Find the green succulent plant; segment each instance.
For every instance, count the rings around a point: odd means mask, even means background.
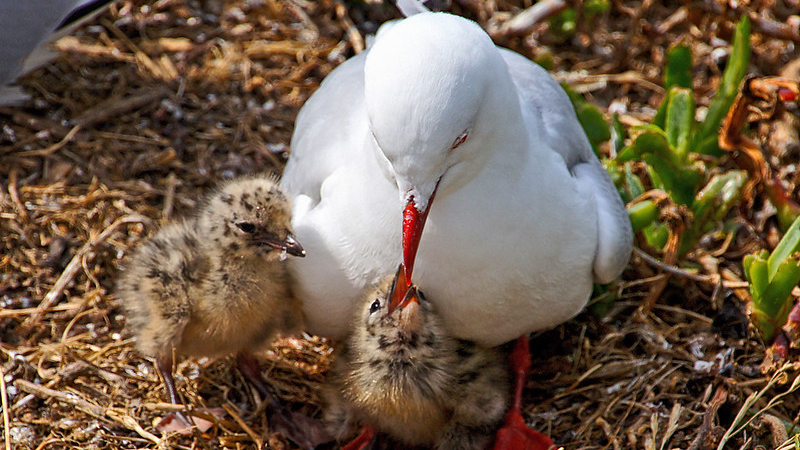
[[[786,321],[794,302],[792,291],[800,281],[800,217],[791,226],[771,254],[766,249],[744,257],[743,262],[744,272],[750,284],[751,299],[748,309],[751,321],[761,335],[765,342],[769,342],[773,339],[780,328]]]

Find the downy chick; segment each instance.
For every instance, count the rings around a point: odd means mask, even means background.
[[[470,342],[451,337],[430,303],[415,286],[408,287],[403,277],[402,266],[396,275],[386,277],[377,285],[364,293],[351,334],[334,364],[328,396],[331,405],[326,417],[341,439],[355,422],[371,427],[404,445],[432,446],[437,449],[485,449],[502,423],[511,388],[504,354],[499,350],[479,347]],[[353,442],[347,449],[362,449],[368,444],[362,438],[360,443]]]
[[[264,348],[277,333],[290,333],[300,329],[302,322],[301,304],[291,293],[285,255],[304,256],[305,252],[292,235],[290,204],[274,178],[267,176],[251,176],[228,181],[211,195],[196,216],[166,225],[153,237],[139,246],[124,263],[117,290],[126,314],[128,328],[135,336],[137,349],[143,354],[154,358],[165,383],[170,402],[180,404],[172,376],[173,352],[190,356],[219,356]],[[243,356],[239,362],[253,361]]]

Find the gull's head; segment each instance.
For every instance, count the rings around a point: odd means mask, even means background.
[[[258,256],[273,259],[282,259],[287,253],[296,256],[305,256],[305,252],[300,244],[294,238],[291,226],[291,210],[289,201],[275,179],[268,176],[254,176],[236,179],[224,184],[210,198],[200,212],[198,224],[199,232],[214,242],[219,249],[233,256]]]
[[[477,173],[495,147],[492,143],[498,121],[503,121],[504,109],[513,109],[516,98],[511,96],[510,78],[504,61],[489,37],[477,24],[464,18],[444,13],[421,13],[401,21],[380,36],[366,57],[365,68],[365,98],[370,130],[380,155],[391,167],[404,209],[403,240],[406,280],[410,284],[416,251],[429,208],[436,192],[464,182]]]

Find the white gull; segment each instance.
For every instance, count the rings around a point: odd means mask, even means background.
[[[0,0],[0,105],[22,104],[27,98],[21,90],[6,85],[17,78],[46,64],[57,57],[57,53],[47,51],[46,45],[71,32],[88,20],[99,14],[113,0]]]
[[[298,296],[303,300],[309,331],[336,338],[345,335],[359,291],[394,270],[404,257],[408,276],[435,302],[448,328],[459,337],[494,346],[532,331],[550,327],[574,317],[588,301],[594,282],[611,282],[627,264],[632,246],[632,233],[624,205],[591,148],[566,94],[547,72],[519,54],[494,46],[487,34],[474,22],[450,14],[425,12],[381,28],[373,47],[335,68],[304,106],[298,116],[282,184],[295,199],[293,227],[309,255],[291,262]]]

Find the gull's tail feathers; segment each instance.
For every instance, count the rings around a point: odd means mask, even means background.
[[[430,11],[425,5],[424,7],[425,0],[397,0],[396,4],[398,8],[405,17],[409,17],[413,15],[421,13]]]

